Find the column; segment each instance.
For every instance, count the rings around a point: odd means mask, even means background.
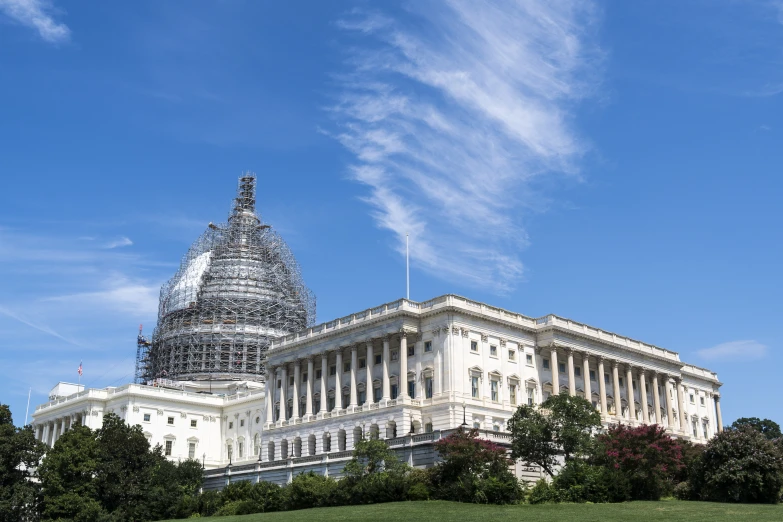
[[[314,361],[312,356],[307,357],[307,377],[306,400],[306,405],[305,416],[309,419],[310,416],[312,416],[313,408],[313,403],[314,371]]]
[[[720,405],[720,396],[716,394],[714,398],[716,410],[716,414],[717,428],[718,433],[723,433],[723,428],[722,417]]]
[[[646,425],[650,423],[647,396],[646,381],[646,377],[644,369],[640,369],[639,374],[640,389],[642,409],[643,421]]]
[[[294,363],[294,381],[292,397],[293,401],[292,408],[292,418],[295,420],[299,418],[299,406],[300,396],[299,389],[301,377],[301,363],[298,358]]]
[[[382,388],[382,400],[386,401],[390,399],[389,363],[390,351],[389,342],[389,338],[387,335],[383,340],[383,365]]]
[[[635,411],[635,406],[633,386],[633,367],[630,365],[626,365],[626,380],[627,396],[629,416],[629,422],[636,422]]]
[[[341,378],[343,370],[342,352],[342,348],[338,348],[336,355],[335,395],[335,409],[339,410],[343,409],[344,405],[342,403],[342,380]]]
[[[658,372],[653,372],[653,378],[652,382],[655,413],[656,424],[663,426],[660,400],[658,376]]]
[[[43,442],[48,445],[49,443],[50,423],[48,422],[43,426],[43,430],[42,441]]]
[[[598,377],[600,400],[601,413],[604,417],[608,416],[607,400],[605,384],[605,379],[604,358],[599,356],[598,361]]]
[[[407,359],[407,334],[404,330],[400,336],[400,353],[399,358],[400,362],[399,383],[399,390],[398,397],[404,401],[408,396],[408,383],[407,374],[408,370]]]
[[[557,352],[555,347],[552,347],[550,354],[550,362],[552,377],[553,395],[557,395],[560,393],[559,384],[559,369],[557,359]]]
[[[322,416],[327,410],[327,401],[328,391],[327,387],[328,371],[328,352],[324,352],[321,358],[321,362],[320,397],[320,405],[319,412]]]
[[[350,402],[349,407],[354,408],[358,405],[357,398],[357,380],[358,352],[358,346],[354,344],[351,348],[350,390]]]
[[[667,410],[668,424],[670,428],[673,432],[675,428],[672,402],[672,397],[671,382],[668,376],[666,376],[665,392],[666,396]]]
[[[574,363],[573,350],[568,348],[567,353],[568,374],[569,380],[569,392],[570,396],[576,396],[575,376]]]
[[[687,420],[685,411],[685,407],[683,387],[681,379],[677,379],[676,382],[677,390],[678,410],[679,414],[680,428],[683,433],[687,433],[687,425],[686,427]]]
[[[622,414],[621,399],[619,381],[619,363],[615,360],[612,365],[613,369],[613,383],[614,397],[613,397],[615,408],[615,418],[622,420]]]
[[[591,399],[592,392],[591,387],[590,374],[589,357],[587,352],[584,352],[582,356],[582,368],[583,380],[584,396],[587,401],[592,403],[592,397]]]
[[[374,354],[372,340],[366,342],[366,400],[365,404],[368,409],[373,402],[373,395],[374,391],[372,379],[372,370],[374,363]]]
[[[280,415],[279,419],[283,421],[287,420],[287,388],[288,384],[287,379],[287,365],[281,365],[281,376],[280,401]]]
[[[266,393],[266,423],[271,425],[274,421],[273,415],[274,401],[274,395],[276,387],[276,368],[272,367],[268,367]]]

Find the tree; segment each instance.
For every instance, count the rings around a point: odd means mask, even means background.
[[[783,437],[780,426],[774,421],[767,419],[760,419],[756,417],[748,418],[742,418],[738,419],[732,423],[731,428],[736,429],[749,428],[754,429],[765,436],[767,439],[772,440]]]
[[[781,488],[783,488],[783,456],[778,445],[759,431],[746,426],[740,429],[727,429],[710,440],[702,455],[700,465],[695,468],[691,484],[694,494],[704,500],[747,503],[775,503],[779,501]]]
[[[356,443],[352,458],[344,468],[344,478],[338,486],[340,499],[337,503],[363,504],[389,502],[405,500],[407,495],[408,483],[405,475],[410,471],[410,467],[405,463],[400,461],[395,454],[384,441],[372,438],[360,440]]]
[[[598,437],[598,453],[595,457],[596,461],[609,468],[614,468],[624,475],[630,485],[631,499],[636,500],[659,500],[679,470],[684,467],[682,460],[682,446],[666,433],[664,428],[658,425],[647,425],[632,427],[620,424],[609,428],[607,432]]]
[[[33,481],[33,472],[45,451],[45,445],[36,440],[32,429],[29,425],[22,428],[18,428],[14,426],[10,408],[6,405],[0,403],[0,522],[15,522],[19,520],[37,520],[40,508],[40,486]]]
[[[553,478],[559,455],[563,455],[567,462],[574,457],[585,455],[590,449],[593,432],[602,425],[600,415],[590,402],[580,397],[574,397],[564,392],[559,395],[552,395],[538,407],[523,405],[519,407],[507,424],[508,429],[512,435],[512,458],[538,465]]]

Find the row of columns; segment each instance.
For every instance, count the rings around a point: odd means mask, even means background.
[[[39,424],[35,425],[35,433],[36,439],[52,447],[60,436],[78,422],[81,422],[82,415],[77,414],[62,417]]]
[[[665,374],[634,367],[629,364],[625,364],[626,398],[630,420],[636,420],[636,416],[633,383],[634,374],[638,377],[640,388],[642,419],[645,424],[649,424],[651,417],[648,406],[647,395],[647,374],[651,374],[656,423],[661,423],[661,400],[659,390],[659,377],[665,384],[665,398],[668,425],[671,430],[675,431],[674,412],[672,400],[672,378]],[[605,357],[594,356],[597,360],[597,379],[599,386],[600,410],[603,417],[609,417],[605,377]],[[617,361],[612,361],[612,370],[613,396],[615,407],[615,417],[619,420],[623,420],[621,403],[622,397],[619,383],[621,364]],[[684,392],[684,385],[679,377],[673,377],[677,392],[677,409],[680,431],[687,432]],[[584,384],[584,396],[589,402],[592,397],[590,374],[590,355],[584,351],[582,355],[582,377]],[[566,350],[569,395],[576,396],[576,388],[574,350]],[[560,388],[559,379],[558,353],[556,349],[550,351],[550,368],[552,375],[553,393],[559,393]],[[718,432],[723,431],[719,396],[715,394],[717,423]]]
[[[359,345],[351,346],[350,359],[349,409],[361,406],[369,406],[374,403],[372,391],[372,370],[375,354],[373,341],[369,340],[365,342],[366,358],[366,398],[363,405],[358,404],[358,359]],[[314,356],[306,357],[307,370],[305,411],[300,413],[299,403],[301,379],[301,358],[293,362],[294,373],[293,395],[291,418],[298,419],[303,415],[307,418],[313,415],[314,375]],[[268,379],[273,384],[267,386],[266,405],[266,424],[274,423],[274,391],[277,387],[276,382],[279,374],[281,383],[279,395],[280,413],[280,420],[287,420],[288,364],[268,368]],[[381,404],[391,399],[390,370],[390,336],[383,337],[382,358]],[[403,332],[400,335],[400,346],[399,350],[400,372],[397,399],[405,400],[408,396],[407,383],[407,333]],[[330,352],[325,352],[321,357],[320,397],[319,412],[327,412],[327,406],[328,357]],[[335,393],[336,402],[335,409],[340,409],[343,367],[343,348],[336,351]]]

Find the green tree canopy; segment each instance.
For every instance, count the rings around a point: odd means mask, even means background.
[[[45,451],[45,445],[36,440],[32,428],[28,425],[21,429],[14,426],[11,412],[9,406],[0,403],[0,522],[15,522],[19,520],[33,520],[37,518],[40,507],[40,488],[38,484],[32,481],[32,472],[38,464]]]
[[[780,425],[769,419],[760,419],[756,417],[746,418],[743,417],[736,420],[729,426],[733,429],[737,429],[750,428],[756,430],[770,440],[778,439],[782,437]]]
[[[512,436],[512,458],[539,465],[549,476],[554,476],[554,469],[558,461],[558,456],[563,455],[567,462],[574,457],[587,454],[591,446],[593,432],[602,425],[600,415],[590,402],[580,397],[573,397],[564,392],[558,395],[551,396],[538,407],[523,405],[519,407],[507,424]]]

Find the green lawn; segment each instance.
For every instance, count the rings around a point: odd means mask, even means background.
[[[218,522],[293,522],[298,521],[319,522],[351,520],[372,521],[396,521],[407,522],[421,520],[425,521],[448,520],[492,522],[503,520],[546,521],[557,521],[572,520],[582,522],[598,522],[638,520],[642,522],[680,520],[718,522],[723,520],[783,521],[783,505],[746,505],[676,501],[672,500],[656,502],[633,502],[618,504],[570,504],[548,505],[488,506],[440,501],[391,503],[374,505],[325,508],[230,517],[220,517],[200,519]]]

